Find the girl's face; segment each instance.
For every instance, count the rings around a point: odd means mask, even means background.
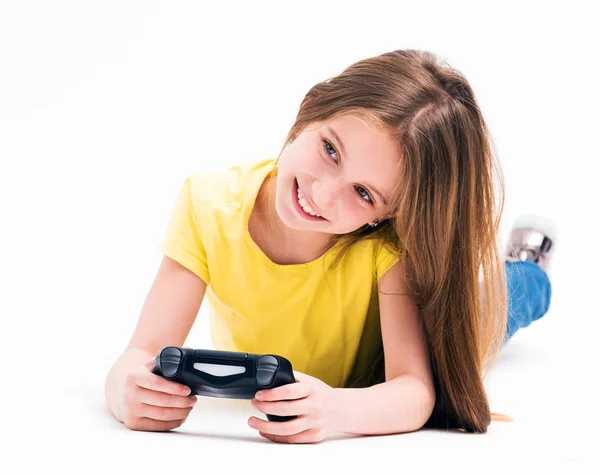
[[[400,153],[396,145],[383,133],[369,126],[361,120],[352,116],[343,116],[333,120],[311,124],[281,153],[276,186],[276,211],[285,225],[295,230],[324,232],[332,234],[346,234],[376,220],[381,221],[392,216],[389,205],[399,172]],[[311,211],[318,216],[310,215]],[[301,194],[299,199],[298,188]]]

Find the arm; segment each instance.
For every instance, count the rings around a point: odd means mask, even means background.
[[[380,304],[380,313],[385,360],[386,382],[367,388],[333,388],[319,379],[294,370],[297,383],[259,391],[251,404],[263,413],[283,416],[296,415],[300,417],[284,422],[266,421],[252,416],[247,423],[265,437],[276,442],[295,443],[319,442],[328,434],[334,432],[362,434],[376,434],[397,433],[417,430],[425,424],[433,411],[435,400],[435,391],[430,367],[426,340],[421,329],[420,313],[413,299],[408,297],[401,267],[398,263],[379,280]]]
[[[162,261],[156,277],[147,296],[134,332],[125,350],[112,366],[106,378],[105,385],[106,400],[113,414],[119,420],[117,399],[119,386],[122,386],[126,375],[130,369],[143,364],[156,356],[160,349],[167,345],[182,346],[192,326],[201,305],[206,289],[206,283],[192,272],[166,255]]]
[[[433,390],[425,385],[422,380],[410,374],[406,374],[380,384],[367,388],[356,389],[352,388],[334,389],[339,393],[337,397],[341,423],[336,432],[368,435],[379,434],[388,434],[415,431],[421,428],[427,421],[433,409],[435,398]]]
[[[432,413],[435,401],[435,393],[426,341],[421,325],[419,309],[407,292],[401,260],[389,270],[379,281],[380,316],[385,359],[386,382],[368,388],[352,389],[335,389],[339,403],[339,432],[362,434],[373,434],[396,433],[418,430],[425,424]]]

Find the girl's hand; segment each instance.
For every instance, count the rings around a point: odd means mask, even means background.
[[[337,394],[336,390],[317,378],[295,371],[294,375],[297,382],[271,389],[261,390],[256,393],[256,398],[252,400],[252,405],[262,413],[282,416],[297,415],[298,417],[289,421],[281,422],[270,421],[252,417],[248,421],[250,427],[257,429],[260,435],[273,441],[285,443],[309,443],[320,442],[329,434],[335,431],[339,415],[336,411],[337,406],[336,402]]]
[[[197,399],[195,395],[190,395],[190,387],[174,382],[155,374],[151,371],[154,358],[144,364],[128,372],[118,398],[120,420],[130,429],[144,431],[167,431],[179,427],[184,423],[195,404]]]

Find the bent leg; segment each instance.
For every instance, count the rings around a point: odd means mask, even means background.
[[[551,297],[551,283],[545,271],[535,263],[530,261],[505,261],[508,301],[507,329],[504,342],[506,343],[520,328],[526,327],[536,320],[540,318],[548,311]]]

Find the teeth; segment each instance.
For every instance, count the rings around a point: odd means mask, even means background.
[[[303,195],[299,189],[298,187],[297,190],[298,201],[304,211],[313,216],[321,217],[320,215],[316,214],[316,213],[307,203]]]

